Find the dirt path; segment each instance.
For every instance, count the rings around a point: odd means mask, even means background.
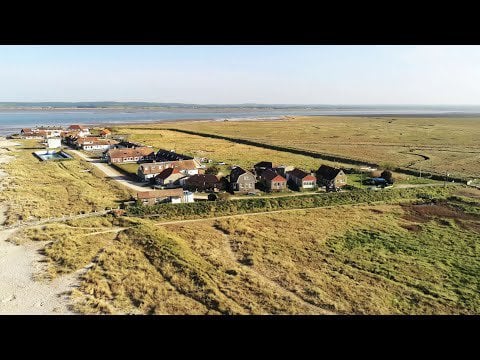
[[[75,150],[70,150],[68,151],[87,161],[100,170],[108,177],[118,182],[118,183],[135,191],[140,192],[151,190],[146,184],[147,183],[132,181],[128,177],[107,164],[106,163],[98,162],[98,160],[90,158],[84,154],[79,151]]]
[[[101,211],[75,215],[52,218],[41,220],[25,222],[16,223],[11,225],[3,226],[3,229],[21,229],[29,227],[33,227],[49,223],[56,222],[61,222],[65,221],[85,218],[97,216],[102,216],[107,214],[110,210]]]
[[[244,270],[253,275],[272,287],[279,293],[286,297],[288,297],[302,304],[305,308],[310,310],[314,314],[331,315],[335,315],[335,313],[329,310],[324,309],[306,301],[291,291],[285,288],[276,282],[267,277],[253,268],[249,266],[240,263],[231,245],[229,237],[224,233],[220,230],[217,230],[221,232],[225,240],[224,245],[224,251],[232,262],[242,267]]]

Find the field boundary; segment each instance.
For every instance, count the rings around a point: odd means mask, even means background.
[[[377,168],[381,166],[376,163],[363,161],[342,156],[305,150],[283,146],[268,144],[246,139],[236,138],[220,135],[173,128],[164,128],[164,130],[173,131],[198,136],[223,140],[245,145],[253,146],[277,151],[286,152],[293,154],[302,155],[334,162],[339,162],[347,164],[368,166]],[[445,175],[429,171],[421,171],[403,167],[396,167],[392,171],[418,177],[420,174],[433,180],[444,181],[445,179]],[[464,178],[452,177],[448,176],[449,181],[453,181],[465,184],[468,180]],[[424,155],[414,154],[420,156],[424,157]]]

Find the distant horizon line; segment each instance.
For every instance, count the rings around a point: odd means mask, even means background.
[[[256,103],[252,102],[246,103],[203,103],[181,102],[165,102],[143,101],[114,101],[107,100],[103,101],[0,101],[0,105],[69,105],[90,105],[107,105],[111,104],[120,105],[124,104],[129,105],[167,105],[172,106],[177,105],[200,106],[480,106],[480,104],[440,104],[424,103],[420,104],[406,103],[384,103],[370,103],[366,104],[352,103],[276,103]]]

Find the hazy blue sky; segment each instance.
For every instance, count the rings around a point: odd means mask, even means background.
[[[0,101],[137,101],[211,103],[363,104],[480,104],[480,46],[101,46],[0,46]]]

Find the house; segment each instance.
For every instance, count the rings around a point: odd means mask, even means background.
[[[156,161],[160,162],[163,161],[174,161],[185,160],[189,160],[193,159],[193,157],[181,154],[176,153],[172,150],[168,151],[168,150],[161,149],[157,152],[156,157]]]
[[[190,177],[184,181],[184,189],[192,191],[217,191],[222,189],[223,185],[215,175],[211,174],[198,174]]]
[[[293,171],[295,167],[291,166],[282,165],[271,169],[275,172],[280,175],[286,178],[287,178],[287,172]]]
[[[67,131],[71,131],[76,133],[79,137],[84,137],[90,135],[90,132],[88,128],[81,125],[70,125],[67,129]]]
[[[94,137],[86,137],[82,138],[78,138],[76,141],[77,148],[81,148],[82,150],[89,151],[103,151],[111,149],[117,142],[113,140],[107,139],[101,139]]]
[[[159,174],[155,176],[155,184],[163,186],[169,188],[179,187],[183,185],[182,179],[184,180],[188,177],[177,168],[166,168]]]
[[[260,178],[262,176],[262,172],[268,169],[272,169],[273,167],[273,166],[272,162],[269,162],[263,161],[254,165],[255,176],[256,174],[257,178]]]
[[[146,147],[139,147],[137,148],[132,148],[112,149],[108,151],[106,155],[106,159],[109,164],[116,163],[125,163],[142,161],[153,160],[155,159],[155,153],[152,148]]]
[[[319,169],[318,169],[316,173],[318,184],[322,186],[326,186],[328,188],[339,188],[347,185],[347,177],[343,170],[338,168],[331,167],[326,165],[321,165]]]
[[[254,191],[255,189],[256,178],[251,172],[247,171],[240,167],[236,167],[231,170],[230,176],[230,189],[235,192],[247,192]]]
[[[283,191],[287,189],[287,180],[282,176],[270,169],[267,169],[262,171],[261,180],[264,186],[266,191]]]
[[[174,203],[189,202],[193,202],[193,194],[180,188],[176,189],[160,190],[137,192],[137,200],[141,201],[145,205],[153,205],[161,203],[167,203],[169,202]]]
[[[38,133],[38,131],[35,131],[29,128],[23,128],[22,130],[21,128],[20,134],[21,138],[28,139],[40,139],[44,137],[42,134]]]
[[[286,173],[286,179],[300,189],[314,189],[316,186],[316,177],[311,174],[304,171],[296,168]]]
[[[108,129],[103,129],[100,133],[101,136],[105,138],[111,136],[111,131]]]
[[[171,168],[177,168],[180,172],[186,176],[198,174],[199,170],[200,164],[194,160],[181,160],[179,161],[171,161],[159,162],[145,163],[139,166],[137,173],[138,177],[143,181],[147,181],[161,173],[164,169]]]

